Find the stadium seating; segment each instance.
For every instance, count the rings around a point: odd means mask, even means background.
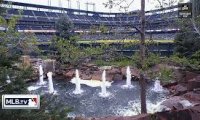
[[[79,10],[71,9],[63,9],[61,13],[59,8],[57,8],[39,5],[34,5],[35,8],[37,8],[33,10],[27,9],[23,9],[23,12],[21,8],[25,8],[32,7],[33,5],[25,3],[21,4],[18,2],[13,2],[13,6],[14,5],[22,6],[17,9],[18,8],[11,8],[7,9],[7,15],[4,17],[9,20],[11,16],[16,15],[20,15],[21,12],[21,18],[18,24],[17,25],[17,29],[20,30],[55,30],[55,22],[60,18],[58,17],[67,16],[74,23],[75,27],[78,30],[85,31],[89,31],[90,27],[94,25],[98,26],[103,24],[103,25],[107,26],[110,32],[114,31],[117,32],[128,32],[128,35],[127,33],[123,35],[122,34],[114,36],[112,35],[106,35],[98,36],[100,35],[83,36],[82,35],[83,39],[123,39],[126,35],[126,37],[130,35],[129,33],[132,32],[136,32],[131,29],[129,30],[126,29],[128,25],[128,27],[132,28],[136,27],[140,27],[140,17],[139,17],[137,12],[133,13],[134,14],[117,13],[113,14],[111,13],[107,13],[95,12]],[[147,30],[155,31],[160,30],[164,30],[163,32],[169,31],[168,30],[168,28],[176,29],[176,26],[173,20],[177,18],[177,11],[173,11],[173,10],[174,9],[170,8],[171,11],[167,12],[160,12],[159,10],[149,11],[147,12],[146,19],[147,22],[146,27]],[[41,41],[43,38],[45,42],[45,35],[40,35],[39,37]],[[50,10],[43,11],[41,10],[44,9],[48,9]],[[168,38],[171,37],[165,35],[167,39]],[[165,39],[163,38],[157,38],[160,39]],[[84,13],[85,14],[80,14],[80,13]],[[126,26],[126,27],[122,27],[122,26]],[[169,26],[170,23],[170,28]]]
[[[103,23],[110,25],[118,25],[125,22],[125,21],[128,22],[138,24],[140,19],[138,16],[134,16],[120,17],[107,17],[93,16],[81,15],[69,14],[65,14],[50,12],[39,11],[29,10],[23,10],[22,16],[23,16],[22,20],[25,21],[54,21],[54,22],[61,16],[66,15],[73,21],[75,21],[75,23],[80,22],[80,24],[85,24],[83,23],[88,22],[92,24],[98,23],[99,24],[105,24]],[[149,20],[149,22],[155,22],[155,23],[159,21],[165,19],[162,17],[168,16],[173,17],[172,14],[174,13],[166,13],[168,14],[163,14],[163,16],[159,14],[151,15],[152,16],[147,16],[147,20]],[[9,9],[8,12],[9,15],[19,15],[19,14],[18,10],[13,9]]]

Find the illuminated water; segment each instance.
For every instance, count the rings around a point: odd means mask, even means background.
[[[70,82],[67,82],[63,80],[54,80],[54,87],[58,93],[57,98],[56,96],[55,103],[53,101],[52,104],[53,105],[58,102],[62,104],[67,107],[72,107],[74,111],[70,113],[70,116],[79,116],[94,117],[115,116],[127,116],[136,115],[139,113],[140,109],[140,90],[139,83],[135,81],[131,83],[135,86],[131,89],[122,89],[121,86],[127,83],[124,81],[113,82],[111,86],[107,88],[107,92],[109,91],[110,95],[107,97],[102,97],[98,94],[102,92],[102,91],[101,87],[97,86],[95,87],[91,87],[87,85],[92,85],[93,81],[87,81],[87,84],[81,84],[81,88],[84,92],[81,94],[74,94],[73,92],[76,85]],[[166,97],[168,93],[166,92],[161,92],[159,93],[152,90],[154,87],[154,82],[150,83],[148,83],[147,88],[147,108],[149,113],[152,113],[156,111],[159,107],[160,102],[164,100]],[[31,93],[46,94],[50,97],[52,96],[46,93],[47,88],[48,89],[47,85],[44,86],[34,91],[31,91]],[[34,82],[32,86],[35,84]],[[91,82],[90,84],[88,83]]]
[[[44,79],[44,75],[42,74],[44,74],[43,70],[42,65],[39,65],[39,82],[40,80],[39,85],[44,85],[45,84]]]
[[[79,74],[78,70],[76,70],[75,83],[76,86],[74,91],[72,92],[75,94],[80,94],[84,91],[82,89],[81,91],[81,87]]]
[[[49,93],[52,94],[54,93],[54,87],[52,77],[52,72],[48,72],[47,75],[48,79],[48,83]]]
[[[104,69],[102,76],[101,90],[102,91],[98,94],[102,97],[109,97],[110,93],[109,95],[109,92],[107,92],[106,83],[106,72]]]
[[[156,82],[155,80],[153,91],[158,92],[162,92],[164,90],[160,83],[161,82],[157,79],[159,78],[156,78]]]
[[[126,72],[126,85],[123,85],[122,88],[129,88],[127,89],[133,88],[133,85],[131,83],[131,77],[132,79],[131,75],[131,71],[129,66],[128,65]]]
[[[11,81],[9,75],[7,75],[6,78],[7,78],[6,81],[8,84],[12,82]]]

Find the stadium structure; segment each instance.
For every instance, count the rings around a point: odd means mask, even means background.
[[[14,2],[4,1],[1,5],[1,7],[7,8],[7,13],[3,16],[8,20],[13,16],[21,16],[21,17],[17,24],[16,29],[20,32],[31,32],[35,33],[38,38],[38,41],[49,41],[54,34],[56,33],[55,26],[56,21],[62,16],[67,16],[73,23],[75,27],[74,31],[78,34],[80,34],[81,38],[86,40],[97,39],[108,39],[112,40],[117,39],[132,39],[131,37],[137,36],[137,30],[140,26],[140,22],[139,11],[134,11],[126,13],[110,13],[89,11],[77,9],[72,9],[60,7],[47,6],[43,5],[38,5],[27,3]],[[166,8],[149,11],[146,11],[146,31],[148,37],[148,34],[151,39],[152,36],[160,36],[156,38],[159,39],[173,39],[174,34],[179,30],[176,25],[175,21],[177,17],[177,6],[174,6]],[[89,34],[89,32],[93,26],[98,27],[100,26],[103,25],[107,27],[107,32],[101,35],[97,34]],[[96,33],[101,32],[97,29]],[[161,36],[165,36],[162,38],[158,38]]]

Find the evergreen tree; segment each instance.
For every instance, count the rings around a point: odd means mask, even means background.
[[[8,23],[1,15],[0,17],[0,26],[5,28],[5,31],[0,31],[0,96],[4,94],[26,94],[28,93],[26,80],[31,79],[33,72],[32,68],[31,67],[25,68],[24,66],[18,67],[20,66],[15,66],[15,63],[19,63],[20,60],[19,57],[24,54],[30,54],[31,51],[35,51],[34,47],[36,47],[33,41],[35,37],[34,36],[27,33],[20,33],[16,31],[16,24],[19,19],[19,17],[12,17],[8,21]],[[42,96],[41,103],[41,108],[38,110],[12,110],[0,109],[0,119],[3,120],[59,120],[64,120],[68,119],[67,117],[67,113],[68,113],[70,109],[69,109],[64,106],[58,105],[54,105],[57,107],[52,107],[48,105],[55,99],[53,98],[48,98],[48,96]],[[2,98],[0,97],[0,104],[2,104]],[[6,82],[9,78],[11,82]]]
[[[74,26],[71,20],[65,15],[61,16],[63,17],[60,17],[56,23],[56,25],[57,35],[61,38],[68,40],[70,40],[70,38],[73,34],[73,30]]]

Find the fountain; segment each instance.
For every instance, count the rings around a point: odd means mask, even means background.
[[[101,90],[100,96],[103,97],[108,97],[109,95],[109,94],[106,89],[106,71],[104,70],[102,75],[102,79]]]
[[[7,80],[6,81],[8,84],[11,83],[10,77],[7,75]]]
[[[39,83],[37,83],[37,84],[33,86],[29,86],[27,89],[29,90],[27,91],[33,91],[38,89],[42,87],[43,87],[43,84],[44,86],[46,82],[44,82],[44,79],[43,72],[44,74],[43,70],[42,65],[39,65],[39,69],[38,67],[39,73]],[[51,76],[51,78],[52,78],[52,77]]]
[[[131,71],[129,66],[128,65],[126,72],[126,85],[123,85],[122,88],[133,88],[133,85],[131,83]]]
[[[45,84],[44,80],[43,71],[42,65],[39,65],[39,81],[40,79],[39,85],[44,85]]]
[[[76,87],[74,91],[72,92],[75,94],[80,94],[84,91],[80,89],[82,88],[81,87],[79,74],[78,70],[76,70],[76,74],[75,79],[76,80],[75,83]]]
[[[81,94],[74,94],[75,88],[76,78],[79,78],[77,72],[71,83],[69,82],[65,82],[60,80],[56,81],[53,81],[54,85],[54,88],[58,91],[60,95],[57,96],[56,101],[52,101],[48,104],[51,106],[51,105],[55,106],[58,101],[62,104],[64,105],[73,107],[73,111],[69,113],[71,118],[71,116],[75,117],[78,116],[91,117],[118,116],[129,116],[138,115],[140,110],[140,86],[139,81],[134,81],[134,85],[132,80],[132,84],[134,87],[134,89],[119,89],[120,86],[126,82],[124,81],[117,81],[108,89],[109,85],[105,84],[105,81],[108,82],[106,79],[106,71],[102,72],[102,81],[98,81],[98,83],[94,83],[90,79],[91,84],[99,84],[94,87],[89,87],[88,85],[84,84],[85,80],[79,79],[77,79],[81,81],[77,81],[81,84],[81,89],[85,91]],[[164,91],[159,93],[153,91],[154,84],[148,83],[146,87],[147,91],[146,97],[147,99],[147,109],[148,113],[153,113],[157,111],[157,108],[159,108],[158,104],[167,98],[168,94],[164,89]],[[41,89],[38,89],[31,92],[32,93],[37,93],[41,95],[46,93],[45,92],[46,88],[42,87]],[[54,90],[54,94],[49,94],[54,96],[55,92]],[[94,111],[98,111],[99,112],[94,112]],[[164,108],[160,108],[161,110]],[[55,79],[57,78],[52,78]]]
[[[131,83],[131,71],[129,65],[126,70],[126,85],[122,86],[125,88],[133,88],[133,85]]]
[[[154,82],[154,86],[153,90],[156,92],[162,92],[163,91],[163,87],[162,87],[158,78],[157,76],[155,83]]]
[[[127,86],[131,86],[131,74],[130,67],[128,65],[126,73],[127,75],[126,84]]]
[[[52,72],[48,72],[47,74],[49,83],[49,93],[51,94],[55,92],[54,90],[52,78]]]

